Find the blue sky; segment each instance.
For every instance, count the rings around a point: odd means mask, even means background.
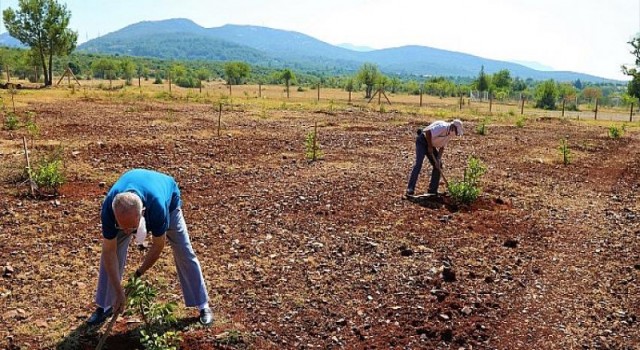
[[[57,0],[66,4],[72,13],[71,27],[78,31],[80,43],[140,21],[176,18],[188,18],[204,27],[216,27],[226,24],[249,24],[300,32],[332,44],[348,43],[375,48],[384,48],[408,45],[421,45],[467,53],[487,58],[512,61],[533,61],[557,70],[569,70],[615,79],[628,79],[620,72],[620,65],[634,63],[634,56],[629,53],[631,47],[628,43],[640,30],[640,0],[421,0],[216,0]],[[17,7],[18,0],[0,0],[0,8]]]

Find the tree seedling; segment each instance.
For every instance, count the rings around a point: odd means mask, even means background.
[[[563,164],[566,166],[570,164],[572,156],[569,147],[568,143],[566,138],[562,138],[561,141],[559,149],[561,154],[563,158]]]
[[[462,181],[451,181],[448,186],[448,190],[455,203],[468,205],[472,203],[477,199],[481,192],[481,188],[479,186],[480,179],[486,172],[487,168],[479,159],[472,156],[468,160],[467,168],[465,169]]]

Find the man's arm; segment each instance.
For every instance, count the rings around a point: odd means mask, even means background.
[[[121,284],[121,280],[119,274],[119,269],[117,255],[117,237],[112,239],[103,239],[102,250],[102,260],[108,277],[108,281],[113,289],[116,291],[116,300],[112,306],[114,313],[119,313],[124,310],[125,303],[126,299],[124,290]]]
[[[165,244],[166,234],[158,237],[153,236],[152,243],[151,247],[145,256],[142,264],[136,272],[137,275],[141,275],[154,265],[159,258]]]

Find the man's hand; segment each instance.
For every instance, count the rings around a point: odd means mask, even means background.
[[[115,301],[113,305],[113,310],[114,314],[118,314],[123,312],[126,304],[126,297],[124,289],[121,286],[118,291],[116,293],[116,297]]]

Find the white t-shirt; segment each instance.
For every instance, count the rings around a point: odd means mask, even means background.
[[[443,121],[435,121],[425,128],[425,134],[427,130],[431,131],[432,141],[433,147],[438,148],[445,147],[451,138],[455,136],[455,132],[450,132],[449,130],[452,123],[447,122]]]

